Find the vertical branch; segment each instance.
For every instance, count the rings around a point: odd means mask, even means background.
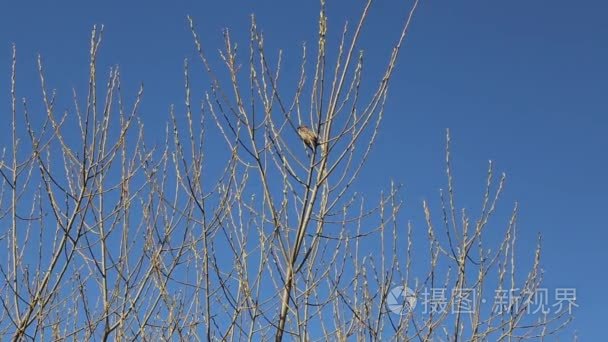
[[[12,275],[12,286],[15,315],[18,320],[21,315],[20,305],[19,304],[20,300],[17,267],[19,262],[18,257],[18,250],[17,221],[17,199],[18,187],[17,180],[18,176],[17,163],[17,154],[18,146],[17,129],[16,106],[16,47],[13,43],[12,50],[11,81],[11,105],[12,119],[11,123],[12,159],[11,169],[12,171],[10,184],[11,188],[11,231]],[[22,323],[17,321],[18,324]]]

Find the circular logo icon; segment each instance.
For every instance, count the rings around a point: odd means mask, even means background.
[[[398,315],[402,315],[406,314],[414,309],[416,305],[417,300],[415,292],[406,286],[397,286],[390,291],[387,298],[387,306],[389,310],[393,313]]]

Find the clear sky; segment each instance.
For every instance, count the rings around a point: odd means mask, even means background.
[[[508,175],[503,205],[508,209],[518,200],[521,210],[518,226],[522,256],[530,256],[538,232],[542,233],[546,287],[577,288],[577,308],[573,327],[583,341],[597,341],[606,334],[602,325],[608,304],[605,286],[608,257],[607,182],[608,111],[608,3],[598,0],[422,1],[400,57],[391,88],[381,137],[364,175],[365,191],[378,192],[392,179],[405,185],[406,216],[421,220],[420,203],[422,199],[436,200],[439,188],[445,187],[444,161],[445,128],[451,128],[457,189],[462,194],[460,206],[478,208],[488,159]],[[39,52],[43,57],[50,85],[69,102],[72,87],[86,89],[88,42],[92,24],[106,25],[100,62],[102,66],[120,65],[125,97],[134,94],[140,82],[146,85],[142,114],[151,128],[167,119],[169,105],[183,100],[183,58],[196,59],[185,15],[192,15],[209,53],[220,47],[221,30],[227,26],[246,47],[250,13],[255,13],[270,50],[285,49],[285,77],[296,77],[302,41],[314,42],[317,29],[318,3],[314,1],[96,1],[2,1],[0,16],[0,118],[10,114],[10,67],[11,45],[14,41],[18,50],[20,96],[39,97],[35,58]],[[360,46],[366,50],[367,69],[378,74],[411,2],[407,1],[381,0],[374,7]],[[345,20],[357,17],[362,1],[329,1],[330,36],[337,37]]]

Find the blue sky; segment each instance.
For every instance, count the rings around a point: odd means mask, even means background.
[[[478,208],[489,158],[507,175],[507,187],[502,205],[508,209],[518,200],[521,209],[519,223],[521,256],[531,255],[537,232],[543,234],[543,263],[547,287],[576,288],[578,294],[575,327],[582,340],[596,340],[605,335],[599,319],[608,307],[605,290],[604,262],[608,262],[606,206],[608,153],[608,22],[605,18],[608,6],[604,1],[422,1],[417,13],[391,85],[382,134],[363,177],[362,190],[377,193],[392,179],[404,185],[405,216],[421,220],[420,203],[424,198],[435,202],[439,188],[445,187],[444,164],[445,128],[451,128],[457,189],[462,193],[460,206]],[[11,45],[14,41],[18,50],[20,96],[39,97],[35,60],[37,53],[42,54],[49,83],[69,104],[72,87],[84,89],[87,78],[88,41],[93,23],[106,25],[100,63],[105,66],[120,65],[125,96],[134,95],[141,81],[146,86],[142,113],[151,130],[161,129],[170,105],[183,100],[183,58],[196,59],[185,15],[191,14],[209,53],[220,47],[222,29],[227,27],[245,47],[250,13],[256,13],[258,24],[265,32],[268,51],[284,50],[286,78],[296,77],[302,41],[314,42],[317,29],[318,3],[314,1],[218,1],[210,3],[198,1],[104,1],[61,1],[50,2],[18,1],[0,4],[0,113],[4,118],[10,111],[9,85]],[[376,3],[360,45],[366,52],[367,67],[372,76],[380,73],[410,2],[386,0]],[[329,1],[329,35],[337,36],[345,19],[355,20],[361,1]]]

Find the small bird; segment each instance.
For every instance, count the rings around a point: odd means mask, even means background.
[[[305,125],[301,125],[297,128],[298,134],[303,141],[310,149],[314,151],[314,150],[318,144],[318,138],[314,131],[313,131],[308,127]]]

